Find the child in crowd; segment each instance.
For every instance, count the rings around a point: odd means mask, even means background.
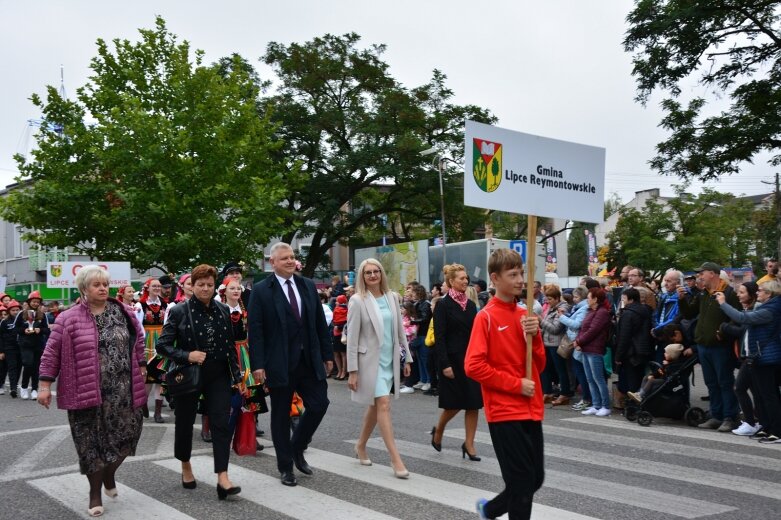
[[[416,319],[416,314],[415,307],[413,302],[405,302],[402,306],[401,310],[403,327],[409,345],[416,337],[418,329],[418,325],[411,320]]]
[[[347,298],[344,294],[340,294],[335,300],[332,323],[333,325],[333,336],[332,345],[334,353],[336,374],[335,380],[347,380],[346,344],[342,341],[344,332],[346,333],[345,329],[348,311]]]
[[[475,318],[465,361],[465,374],[481,384],[486,416],[492,441],[506,488],[492,500],[480,499],[476,505],[481,518],[496,518],[508,512],[511,520],[530,519],[534,494],[542,485],[544,478],[543,443],[542,424],[544,409],[540,375],[545,366],[546,356],[537,318],[528,316],[527,311],[516,304],[524,283],[522,259],[515,250],[500,249],[491,254],[488,267],[490,278],[496,290],[496,297],[491,299]],[[527,332],[533,336],[533,362],[531,373],[526,372]]]
[[[684,345],[677,343],[671,343],[664,348],[664,360],[662,366],[656,371],[644,377],[639,392],[628,392],[629,397],[635,401],[640,402],[648,395],[664,383],[665,379],[675,374],[680,368],[683,361],[682,354],[684,350]]]

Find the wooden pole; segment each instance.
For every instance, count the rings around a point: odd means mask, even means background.
[[[527,315],[532,317],[534,306],[534,283],[535,271],[536,249],[537,221],[537,216],[533,215],[528,215],[527,236],[527,245],[526,252],[527,256],[526,269],[526,285],[527,295],[526,299]],[[526,378],[532,379],[532,357],[534,336],[528,333],[526,336]]]

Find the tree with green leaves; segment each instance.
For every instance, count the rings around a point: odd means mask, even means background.
[[[761,0],[637,0],[634,8],[627,18],[629,26],[624,42],[625,50],[633,53],[633,75],[637,78],[638,100],[645,104],[656,90],[668,96],[661,102],[665,113],[660,125],[671,133],[667,140],[657,145],[658,155],[651,160],[652,167],[662,173],[676,175],[684,179],[714,179],[726,174],[738,173],[744,164],[769,153],[769,163],[775,166],[781,164],[781,16],[777,2]],[[730,105],[720,112],[709,107],[705,98],[699,96],[683,101],[680,94],[690,91],[694,82],[711,91],[715,98],[726,98]]]
[[[424,233],[428,237],[437,234],[435,222],[439,217],[439,184],[436,165],[431,163],[431,156],[420,157],[421,150],[435,146],[458,163],[463,161],[463,131],[465,118],[491,124],[496,120],[484,109],[470,105],[457,105],[452,102],[453,93],[446,85],[446,76],[436,70],[428,84],[409,89],[403,86],[390,74],[388,64],[381,58],[386,47],[377,44],[361,49],[359,35],[351,33],[342,36],[326,35],[304,43],[270,43],[263,59],[276,73],[275,91],[263,100],[278,125],[276,136],[285,142],[284,158],[286,169],[283,175],[296,188],[288,190],[281,210],[283,240],[290,242],[295,237],[312,237],[303,273],[310,276],[323,256],[334,243],[350,241],[351,245],[368,244],[389,232],[404,235],[404,240]],[[450,241],[473,236],[475,218],[481,210],[462,206],[462,170],[449,165],[444,170],[447,233]],[[383,229],[384,215],[393,225]]]
[[[628,264],[639,266],[646,270],[658,273],[672,267],[685,271],[693,269],[704,261],[712,261],[727,266],[740,267],[751,263],[754,259],[751,246],[757,230],[752,225],[753,206],[749,201],[738,199],[730,194],[719,193],[711,189],[705,189],[698,197],[685,192],[685,186],[678,186],[675,198],[651,198],[641,210],[625,207],[620,209],[620,216],[615,230],[607,235],[609,245],[608,262],[611,267],[618,267]]]
[[[172,35],[161,18],[157,18],[154,30],[140,30],[140,41],[113,40],[113,45],[99,39],[97,56],[92,60],[90,82],[78,89],[75,101],[62,98],[53,87],[48,87],[46,101],[35,95],[31,101],[42,110],[44,123],[31,161],[17,155],[21,185],[8,194],[0,207],[3,217],[26,228],[25,238],[44,247],[69,247],[75,252],[108,261],[128,260],[138,270],[156,267],[175,273],[202,262],[219,264],[238,259],[253,263],[263,258],[263,245],[282,225],[277,206],[284,192],[279,166],[273,158],[281,144],[273,138],[273,125],[263,113],[258,114],[259,84],[242,68],[202,64],[204,54]]]

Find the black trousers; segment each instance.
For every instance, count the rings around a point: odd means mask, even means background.
[[[292,471],[293,465],[293,454],[303,452],[316,431],[326,412],[330,402],[327,396],[327,380],[318,380],[314,370],[305,363],[302,358],[297,367],[288,376],[288,386],[270,387],[271,415],[270,421],[271,427],[272,439],[277,456],[278,468],[280,472]],[[297,392],[303,401],[305,411],[299,420],[291,439],[290,431],[290,411],[293,392]]]
[[[205,408],[208,412],[210,429],[212,436],[212,442],[215,473],[227,471],[230,453],[232,435],[228,423],[231,404],[231,380],[227,361],[207,361],[202,365],[203,391],[205,402]],[[190,460],[192,449],[192,443],[193,425],[195,420],[200,394],[195,393],[176,397],[175,420],[175,433],[174,454],[176,459],[185,462]]]
[[[752,367],[752,381],[757,392],[755,396],[758,405],[763,411],[763,417],[761,417],[763,428],[767,433],[781,437],[781,398],[775,376],[777,367],[772,365],[759,365],[754,363]]]
[[[16,349],[12,350],[7,350],[5,353],[5,359],[0,362],[0,386],[4,385],[6,377],[8,377],[10,390],[17,390],[18,383],[20,378],[21,364],[20,352]]]
[[[625,361],[621,366],[619,372],[619,390],[624,393],[629,392],[637,392],[641,387],[643,378],[645,374],[647,363],[641,363],[635,367],[629,361]]]
[[[22,388],[26,388],[31,384],[32,389],[37,391],[38,385],[39,368],[42,356],[43,348],[35,346],[37,347],[20,347],[20,353],[23,370],[22,371],[22,379],[21,384]]]
[[[735,392],[741,409],[743,413],[745,422],[753,426],[756,424],[757,420],[764,425],[764,412],[761,408],[761,403],[759,403],[756,397],[758,393],[752,374],[753,368],[753,360],[747,359],[743,359],[735,379]],[[749,396],[749,391],[751,391],[751,396]]]
[[[488,518],[496,518],[508,512],[509,520],[528,520],[531,516],[534,493],[542,486],[544,479],[544,465],[542,424],[540,421],[525,420],[489,423],[489,429],[495,451],[505,485],[505,489],[485,506],[484,511]]]

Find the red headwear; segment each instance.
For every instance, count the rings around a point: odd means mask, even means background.
[[[191,277],[191,273],[186,273],[181,276],[178,281],[178,285],[180,290],[176,293],[175,304],[185,300],[186,296],[183,289],[184,283]]]
[[[148,291],[150,283],[157,280],[156,278],[150,278],[145,281],[143,286],[142,289],[142,294],[140,298],[141,303],[142,302],[146,302],[150,293]]]

